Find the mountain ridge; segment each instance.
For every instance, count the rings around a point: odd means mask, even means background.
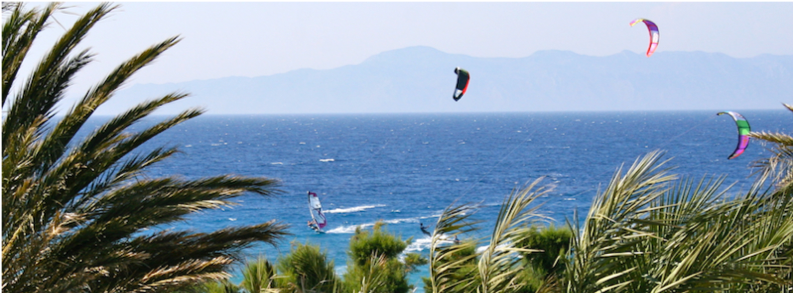
[[[267,76],[247,77],[231,77],[160,84],[138,84],[118,92],[119,98],[110,100],[104,110],[122,110],[148,99],[176,91],[193,93],[191,97],[165,107],[161,112],[170,114],[194,105],[204,106],[210,114],[378,113],[471,112],[612,111],[744,109],[779,109],[780,102],[788,102],[793,91],[793,56],[764,54],[748,58],[734,58],[722,53],[692,52],[658,52],[650,58],[626,50],[609,56],[589,56],[561,50],[544,50],[519,58],[493,57],[487,58],[448,53],[426,46],[414,46],[373,55],[358,64],[320,70],[305,68]],[[469,90],[459,102],[454,102],[451,97],[456,78],[453,69],[458,66],[472,72]]]

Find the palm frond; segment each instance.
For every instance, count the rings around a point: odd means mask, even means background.
[[[633,257],[642,255],[647,252],[634,250],[644,239],[655,237],[651,232],[638,229],[634,224],[651,212],[650,202],[663,195],[667,188],[668,183],[676,178],[673,174],[668,176],[667,171],[661,168],[665,162],[659,163],[662,153],[658,151],[653,151],[635,161],[623,176],[622,167],[618,168],[605,190],[596,196],[582,228],[576,217],[572,223],[568,222],[573,232],[572,259],[564,275],[566,292],[599,292],[624,290],[634,280],[624,277],[637,269],[636,265],[629,261]]]
[[[9,14],[8,18],[3,27],[3,35],[2,52],[3,56],[2,73],[3,82],[2,87],[2,105],[5,106],[6,99],[15,80],[22,63],[32,45],[33,41],[46,25],[48,20],[52,13],[60,7],[60,3],[51,3],[42,11],[38,13],[31,11],[25,11],[23,3],[18,3]],[[3,2],[4,13],[7,9],[11,10],[11,6],[6,6],[7,2]]]
[[[290,288],[289,292],[330,292],[338,289],[341,284],[334,270],[334,261],[328,261],[327,252],[322,252],[319,246],[294,242],[289,255],[278,259],[277,269],[281,273],[277,287],[282,288]]]
[[[276,268],[265,258],[260,256],[257,260],[248,262],[243,270],[243,279],[240,285],[247,293],[264,293],[275,288]]]
[[[366,267],[368,268],[365,275],[362,277],[361,282],[360,289],[355,291],[355,293],[367,293],[384,292],[383,290],[387,282],[386,278],[388,269],[388,259],[384,254],[376,255],[376,254],[369,258],[369,263]]]
[[[471,279],[461,278],[457,274],[464,269],[465,265],[475,261],[477,253],[465,254],[461,252],[476,248],[476,241],[465,241],[459,244],[449,245],[441,245],[441,240],[448,235],[456,235],[471,232],[477,229],[475,226],[480,221],[474,221],[470,219],[479,207],[469,203],[470,204],[451,205],[444,210],[437,222],[431,238],[429,257],[430,281],[434,293],[463,289],[468,288],[473,289],[477,286]]]
[[[755,204],[741,200],[742,204],[733,202],[708,210],[701,216],[707,220],[693,218],[680,231],[670,238],[666,246],[667,251],[661,250],[656,257],[662,260],[661,264],[669,267],[654,289],[654,293],[672,289],[682,291],[705,287],[731,287],[742,283],[751,284],[761,281],[768,282],[782,282],[772,275],[759,272],[753,269],[762,265],[760,254],[765,254],[774,249],[776,245],[757,246],[758,229],[767,229],[769,228],[750,225],[751,229],[747,229],[745,218],[736,215],[743,214],[740,210]]]
[[[67,88],[72,77],[77,71],[90,61],[92,55],[85,51],[68,61],[72,50],[84,39],[88,32],[95,24],[117,7],[105,3],[96,7],[77,20],[73,26],[61,37],[33,71],[30,77],[22,87],[20,92],[8,109],[8,115],[4,121],[3,127],[15,128],[26,127],[35,119],[40,116],[50,118],[53,114],[53,108],[63,97],[65,89]],[[8,137],[4,131],[2,141],[3,145],[8,142]]]
[[[758,169],[761,176],[770,176],[776,185],[785,188],[789,188],[793,182],[793,137],[783,133],[774,133],[762,131],[760,132],[750,132],[749,136],[774,145],[770,150],[772,154],[770,157],[757,160],[752,163],[752,167]],[[787,109],[793,112],[793,106],[782,103]]]
[[[487,246],[480,256],[478,265],[481,282],[479,292],[507,292],[519,286],[518,272],[523,269],[519,266],[521,253],[541,252],[537,250],[517,247],[516,244],[522,241],[526,234],[524,232],[526,224],[531,220],[547,218],[539,214],[537,210],[541,205],[530,207],[536,199],[548,193],[552,189],[537,186],[543,178],[539,178],[519,191],[513,191],[502,205],[494,229]]]
[[[779,187],[789,187],[793,182],[793,137],[786,134],[778,133],[756,132],[751,132],[749,136],[755,138],[774,144],[774,146],[768,150],[773,154],[769,157],[753,161],[751,167],[758,169],[759,176],[770,176],[773,183]]]
[[[68,144],[94,111],[111,97],[127,79],[142,68],[151,63],[166,50],[178,43],[179,39],[174,37],[149,48],[142,53],[132,58],[117,68],[100,84],[88,91],[81,101],[76,104],[52,130],[50,135],[43,141],[42,146],[41,164],[43,169],[49,169],[52,164],[65,153]],[[107,148],[108,142],[116,141],[120,133],[134,123],[147,116],[160,107],[164,105],[186,97],[186,94],[170,94],[161,98],[141,104],[116,117],[104,125],[83,141],[78,150],[89,154],[103,146]],[[202,111],[196,110],[189,110],[172,119],[166,124],[162,124],[151,128],[150,132],[156,129],[166,129],[173,125],[199,115]],[[158,133],[151,133],[143,136],[150,137]]]

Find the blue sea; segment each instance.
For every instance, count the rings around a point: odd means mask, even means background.
[[[262,244],[246,250],[251,258],[263,255],[274,261],[281,255],[288,253],[292,242],[317,244],[334,261],[339,275],[346,270],[348,242],[356,227],[370,228],[378,219],[387,222],[386,230],[413,241],[406,251],[427,254],[429,238],[420,232],[419,223],[432,227],[443,209],[454,202],[483,203],[476,217],[485,221],[481,230],[463,237],[487,238],[501,203],[512,190],[538,178],[545,177],[543,183],[556,188],[541,200],[540,212],[562,225],[576,211],[585,216],[598,189],[605,185],[621,163],[627,165],[652,150],[664,149],[675,174],[696,179],[706,176],[727,175],[726,183],[736,183],[732,191],[746,190],[752,181],[751,162],[771,154],[760,142],[752,141],[745,154],[733,160],[726,160],[737,144],[737,131],[734,121],[726,115],[716,116],[716,111],[686,111],[682,112],[594,112],[438,114],[392,114],[201,116],[171,129],[144,145],[143,150],[163,145],[179,146],[181,153],[151,168],[147,176],[179,175],[188,178],[230,174],[276,178],[281,181],[281,193],[273,197],[246,195],[235,200],[239,206],[199,213],[166,229],[205,231],[276,220],[290,225],[290,235],[276,247]],[[785,110],[763,111],[740,111],[749,121],[753,130],[790,133],[793,114]],[[317,234],[305,226],[309,218],[306,191],[316,192],[321,199],[328,222],[325,234]],[[426,265],[409,278],[423,292],[420,277],[427,276]],[[152,117],[134,128],[139,129],[166,117]]]

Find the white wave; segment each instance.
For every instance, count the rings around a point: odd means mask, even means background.
[[[283,165],[283,163],[281,162],[273,162],[270,164],[275,165]]]
[[[339,227],[326,231],[326,233],[333,234],[352,234],[354,233],[356,228],[360,226],[361,228],[365,228],[375,225],[372,223],[366,223],[368,224],[343,226]]]
[[[367,223],[356,225],[351,225],[338,227],[330,230],[325,233],[338,234],[350,234],[354,233],[357,227],[366,228],[374,226],[374,222]],[[389,224],[410,223],[410,222],[414,223],[419,222],[419,218],[405,218],[399,219],[386,220],[382,222]]]
[[[407,247],[403,252],[403,254],[409,253],[412,252],[419,252],[429,248],[431,243],[431,237],[427,236],[425,236],[425,237],[417,239],[416,239],[409,245]]]
[[[510,243],[503,243],[505,244],[498,245],[496,246],[496,250],[511,248],[512,244]],[[482,253],[486,250],[487,250],[489,246],[481,246],[476,248],[476,252],[478,253]],[[520,258],[522,258],[523,257],[518,254],[516,254],[515,257]]]
[[[228,220],[232,221],[236,221],[238,219],[234,218],[228,218]]]
[[[332,158],[328,158],[330,159],[321,159],[318,161],[325,162],[331,162],[336,161]]]
[[[378,204],[376,205],[370,205],[360,206],[348,208],[341,208],[325,211],[326,214],[343,213],[348,213],[364,211],[364,210],[379,207],[383,207],[387,206],[383,204]]]
[[[335,270],[336,274],[340,276],[346,273],[347,267],[346,265],[340,265],[342,266],[338,266],[334,267],[334,272]]]
[[[423,236],[422,238],[416,239],[409,245],[407,247],[403,252],[403,254],[413,252],[418,252],[423,251],[430,248],[431,242],[431,236]],[[442,238],[437,242],[440,244],[452,244],[454,239]]]

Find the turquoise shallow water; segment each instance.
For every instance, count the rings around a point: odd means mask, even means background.
[[[620,164],[629,164],[650,150],[663,149],[678,174],[698,179],[704,174],[727,175],[727,183],[737,182],[734,190],[747,189],[751,179],[750,162],[769,154],[761,144],[753,141],[742,157],[726,160],[738,142],[735,123],[728,117],[715,115],[717,111],[682,112],[521,113],[437,114],[203,116],[180,125],[144,145],[145,149],[165,144],[180,146],[182,153],[149,169],[149,177],[176,174],[189,178],[231,173],[250,176],[267,176],[282,180],[281,194],[271,198],[249,195],[237,199],[239,206],[196,214],[189,221],[162,228],[207,231],[233,226],[264,222],[274,219],[291,225],[290,235],[276,247],[261,245],[246,250],[250,256],[265,255],[272,260],[289,251],[291,241],[321,245],[341,273],[346,267],[346,252],[349,238],[357,226],[368,227],[380,219],[388,223],[387,230],[413,240],[407,251],[426,254],[429,240],[419,229],[419,221],[431,227],[443,209],[454,201],[479,202],[485,206],[477,215],[484,223],[481,231],[467,236],[485,238],[503,199],[515,187],[544,175],[546,183],[556,188],[543,199],[540,211],[562,224],[576,210],[585,215],[599,185],[605,184]],[[740,111],[749,121],[754,131],[790,132],[793,114],[785,111]],[[325,234],[316,234],[304,225],[309,218],[305,193],[309,189],[321,197],[328,221]],[[421,288],[420,277],[427,275],[425,266],[411,276],[411,282]],[[163,118],[153,117],[140,125],[147,125]],[[95,119],[88,129],[105,119]]]

